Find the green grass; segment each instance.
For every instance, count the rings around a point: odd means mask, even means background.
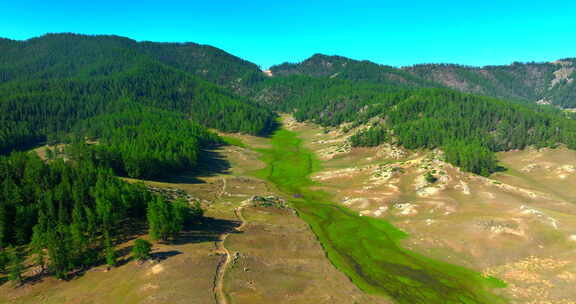
[[[226,144],[239,147],[246,148],[246,145],[240,139],[233,137],[227,136],[223,136],[221,135],[220,137]]]
[[[365,292],[387,296],[402,304],[427,303],[456,303],[471,304],[488,303],[492,304],[507,303],[507,301],[492,293],[491,289],[506,285],[495,278],[486,278],[476,272],[462,267],[431,259],[400,247],[400,241],[409,236],[384,220],[360,216],[356,213],[340,205],[330,202],[330,195],[326,192],[310,190],[314,183],[308,176],[319,169],[319,163],[314,154],[302,147],[302,142],[295,133],[280,128],[272,137],[272,148],[257,150],[263,155],[262,160],[268,164],[265,169],[257,171],[255,175],[271,182],[281,191],[293,197],[291,202],[301,216],[311,227],[319,239],[332,263]]]

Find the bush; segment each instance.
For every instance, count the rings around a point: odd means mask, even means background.
[[[150,258],[150,256],[152,245],[151,243],[145,240],[141,239],[137,239],[136,241],[135,239],[134,245],[132,249],[132,254],[134,258],[135,259],[141,261],[146,260]]]
[[[426,182],[427,181],[429,183],[434,183],[439,179],[437,178],[429,172],[425,175]]]

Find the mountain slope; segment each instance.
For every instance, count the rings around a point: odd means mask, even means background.
[[[269,68],[274,76],[305,75],[317,77],[324,77],[342,79],[356,81],[363,81],[382,84],[403,86],[410,87],[437,87],[439,85],[391,66],[380,65],[367,61],[359,61],[339,56],[329,56],[320,54],[316,54],[300,63],[285,63]]]
[[[120,71],[145,58],[163,63],[220,85],[236,89],[241,89],[248,82],[263,76],[258,67],[254,64],[227,53],[217,48],[193,43],[171,43],[137,42],[126,37],[104,35],[92,36],[66,33],[68,34],[49,34],[24,41],[17,41],[6,39],[0,39],[0,83],[11,80],[40,79],[62,77],[108,75],[114,72]]]
[[[547,104],[552,104],[564,107],[576,107],[576,87],[573,82],[576,75],[576,59],[566,59],[548,63],[516,63],[506,66],[488,66],[480,68],[455,65],[420,65],[404,68],[404,70],[422,78],[439,83],[445,86],[466,92],[502,98],[520,99]]]
[[[395,142],[409,149],[429,149],[442,148],[446,153],[447,160],[465,170],[484,175],[499,170],[493,152],[525,148],[529,146],[554,146],[561,143],[576,148],[576,121],[568,118],[560,111],[552,108],[511,102],[482,96],[467,94],[444,88],[407,88],[362,82],[356,82],[334,78],[330,79],[298,75],[286,77],[274,77],[265,81],[255,99],[278,111],[292,113],[298,121],[313,121],[326,127],[343,126],[344,131],[364,127],[352,139],[352,143],[358,146],[372,146],[387,142]]]
[[[273,124],[274,116],[271,112],[255,105],[251,101],[217,85],[200,78],[191,73],[164,63],[155,57],[163,47],[169,52],[178,49],[178,45],[145,43],[141,44],[126,38],[114,36],[90,36],[70,34],[54,34],[23,41],[0,40],[0,152],[7,152],[15,148],[23,148],[50,138],[52,142],[62,140],[75,125],[85,119],[115,111],[115,104],[123,100],[128,100],[144,106],[175,112],[202,125],[219,129],[226,132],[241,132],[255,134],[266,132]],[[228,62],[236,60],[240,65],[253,66],[231,55],[224,55],[216,49],[190,44],[185,48],[205,50],[200,52],[216,54],[211,58],[224,58],[221,65],[214,64],[215,59],[198,59],[194,56],[173,58],[189,61],[188,68],[192,69],[192,62],[198,62],[195,66],[214,66],[215,75],[221,73],[227,76],[219,80],[236,79],[236,73],[221,70],[221,66],[234,66]],[[154,45],[157,50],[150,50],[150,45]]]
[[[299,63],[284,63],[270,68],[274,76],[305,75],[316,77],[334,78],[408,87],[445,87],[454,89],[464,92],[500,98],[510,99],[556,105],[567,108],[576,107],[576,85],[573,81],[576,77],[576,59],[564,59],[549,63],[515,63],[511,65],[499,66],[473,67],[449,64],[425,64],[399,68],[377,64],[369,61],[360,61],[338,56],[329,56],[317,54]]]

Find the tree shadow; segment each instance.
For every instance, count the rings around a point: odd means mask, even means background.
[[[116,267],[119,267],[124,265],[133,260],[134,259],[130,256],[132,251],[133,246],[128,246],[122,248],[118,250],[116,250],[116,254],[117,260]],[[135,237],[131,239],[136,239],[136,237]]]
[[[243,233],[235,229],[242,224],[238,221],[226,220],[207,217],[203,219],[201,223],[187,225],[180,233],[178,239],[174,240],[171,244],[180,245],[193,243],[212,242],[220,241],[220,235],[227,233]]]
[[[22,285],[34,285],[38,283],[41,283],[45,277],[49,277],[50,275],[50,273],[46,270],[47,271],[39,272],[35,272],[33,275],[24,277],[23,280]],[[0,282],[0,286],[2,285]]]
[[[256,134],[260,137],[269,138],[281,127],[281,123],[279,122],[278,118],[276,118],[264,129],[258,134]]]
[[[212,147],[203,149],[200,152],[196,167],[194,169],[186,171],[169,176],[154,179],[154,181],[170,183],[189,184],[195,184],[206,183],[197,177],[209,177],[221,174],[228,174],[231,166],[228,160],[221,154],[215,151],[217,146]]]
[[[159,260],[161,261],[169,258],[174,256],[182,254],[182,252],[177,250],[171,250],[167,251],[157,252],[151,253],[151,258],[155,260]]]
[[[174,245],[178,245],[207,242],[215,242],[220,241],[220,236],[225,233],[243,233],[235,229],[241,225],[242,222],[216,218],[206,217],[199,222],[186,225],[179,235],[177,239],[169,243]],[[63,280],[68,281],[74,280],[80,278],[90,271],[107,271],[101,267],[105,266],[106,262],[102,257],[92,264],[81,267],[68,273]],[[116,268],[123,266],[133,260],[131,254],[133,246],[127,246],[116,250]],[[48,271],[38,271],[32,275],[24,278],[23,285],[33,285],[42,282],[44,278],[53,275]],[[150,259],[161,261],[177,255],[184,254],[178,250],[169,250],[167,251],[153,252]],[[124,237],[119,243],[128,241],[137,238],[135,235]],[[7,277],[0,277],[0,286],[4,285],[8,281]]]
[[[0,277],[0,286],[4,285],[7,281],[8,283],[8,278],[6,277]]]
[[[507,168],[503,166],[499,165],[494,169],[494,173],[504,172],[508,171],[508,168]]]

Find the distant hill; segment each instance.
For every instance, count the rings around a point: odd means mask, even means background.
[[[92,36],[66,33],[64,34],[49,34],[24,41],[17,41],[6,39],[0,39],[0,83],[12,80],[35,79],[105,75],[125,69],[135,62],[139,62],[144,59],[154,60],[226,87],[238,90],[245,86],[245,82],[256,81],[264,77],[258,66],[214,47],[192,43],[172,43],[138,42],[125,37],[104,35]]]
[[[428,64],[399,68],[378,64],[368,61],[360,61],[338,56],[331,56],[316,54],[300,63],[286,63],[271,67],[271,71],[275,76],[300,75],[343,79],[355,81],[363,81],[381,84],[408,87],[443,87],[455,89],[464,92],[494,97],[535,102],[543,104],[551,104],[567,108],[576,107],[576,85],[573,81],[576,77],[576,59],[565,59],[550,63],[515,63],[511,65],[499,66],[473,67],[449,64]]]
[[[262,74],[256,66],[215,48],[193,44],[167,44],[146,42],[140,43],[130,39],[116,36],[92,36],[72,34],[51,34],[25,41],[0,40],[0,152],[5,152],[49,139],[60,140],[79,123],[86,119],[114,112],[118,102],[127,100],[154,109],[172,111],[205,126],[228,132],[238,132],[261,134],[271,126],[274,118],[272,112],[259,106],[229,89],[243,80],[242,75],[253,73]]]
[[[568,108],[576,107],[576,85],[573,81],[576,77],[576,59],[564,59],[549,63],[515,63],[510,65],[500,66],[472,67],[456,65],[437,64],[419,65],[402,69],[427,80],[436,82],[450,88],[472,93],[502,98],[522,99],[543,104],[551,104]]]
[[[271,67],[270,70],[274,76],[305,75],[316,77],[322,77],[335,78],[356,81],[363,81],[391,85],[395,85],[409,87],[438,87],[439,85],[408,72],[389,66],[379,65],[369,61],[359,61],[339,56],[329,56],[320,54],[316,54],[300,63],[285,63]]]

